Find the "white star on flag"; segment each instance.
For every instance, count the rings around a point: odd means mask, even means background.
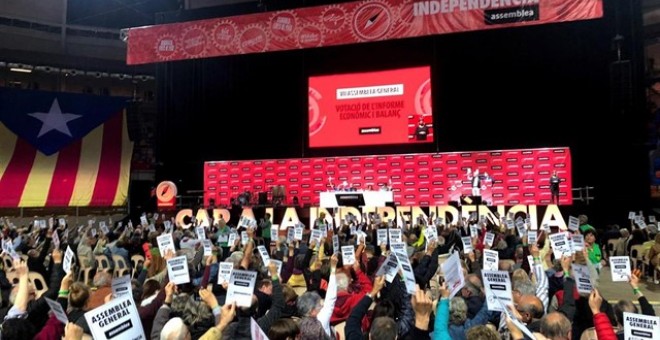
[[[42,122],[42,126],[37,137],[38,138],[51,131],[56,130],[72,138],[72,135],[67,124],[70,121],[80,118],[83,115],[79,115],[68,113],[62,113],[57,98],[53,102],[49,111],[45,113],[41,112],[29,113],[28,115]]]

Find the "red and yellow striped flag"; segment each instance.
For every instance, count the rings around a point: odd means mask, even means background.
[[[2,113],[0,125],[0,207],[56,207],[79,206],[117,206],[125,204],[127,198],[133,145],[129,138],[126,121],[126,114],[123,108],[108,115],[99,125],[91,126],[84,121],[84,114],[64,113],[76,111],[62,106],[61,111],[56,99],[50,110],[38,109],[24,109],[33,113],[18,112],[10,113],[17,116],[24,115],[16,119],[6,119],[7,112]],[[56,149],[41,146],[41,141],[58,144],[62,139],[72,139],[61,143],[61,147]],[[20,121],[37,124],[34,129],[11,128],[20,125]],[[58,104],[57,111],[65,120],[54,119],[54,104]],[[31,140],[21,136],[23,132],[40,136]],[[90,129],[79,137],[75,130],[84,131],[86,125]],[[49,136],[56,139],[48,141]],[[0,92],[0,100],[4,99]]]

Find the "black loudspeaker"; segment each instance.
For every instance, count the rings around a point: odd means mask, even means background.
[[[267,192],[259,192],[258,197],[258,204],[261,205],[266,205],[267,203]]]

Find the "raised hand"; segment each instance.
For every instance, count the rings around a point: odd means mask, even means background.
[[[641,274],[641,270],[637,269],[636,269],[631,272],[630,280],[629,278],[629,283],[633,289],[638,289],[639,285],[640,278]]]
[[[201,299],[205,304],[211,308],[218,306],[218,303],[216,298],[214,294],[205,288],[200,288],[199,293]]]
[[[332,269],[336,269],[339,259],[337,254],[333,254],[330,259],[331,267]]]
[[[603,300],[599,293],[597,289],[594,289],[591,293],[589,297],[589,305],[591,309],[591,310],[594,315],[600,313],[600,310]]]
[[[25,261],[19,260],[14,260],[13,263],[13,267],[19,277],[27,277],[29,272],[29,269]]]
[[[384,275],[382,276],[376,277],[374,281],[373,287],[371,292],[373,296],[371,297],[375,299],[375,295],[379,292],[381,291],[385,284],[385,277]]]
[[[219,322],[217,326],[222,330],[223,329],[232,322],[235,316],[236,305],[233,303],[230,304],[225,304],[222,308],[221,317]]]
[[[61,251],[58,249],[54,249],[56,250],[53,250],[52,256],[54,263],[62,263],[62,259],[63,255]]]

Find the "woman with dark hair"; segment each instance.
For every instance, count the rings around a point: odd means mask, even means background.
[[[142,287],[142,293],[140,299],[140,305],[145,306],[149,304],[154,300],[158,293],[160,289],[160,284],[155,280],[151,279],[146,281]]]
[[[268,338],[271,340],[295,340],[300,338],[300,329],[296,323],[293,319],[284,318],[278,320],[273,323],[268,333]]]
[[[584,233],[584,237],[585,247],[587,251],[589,261],[596,269],[599,274],[602,267],[601,261],[603,262],[601,249],[599,243],[596,243],[597,235],[596,231],[592,229],[587,229]]]

